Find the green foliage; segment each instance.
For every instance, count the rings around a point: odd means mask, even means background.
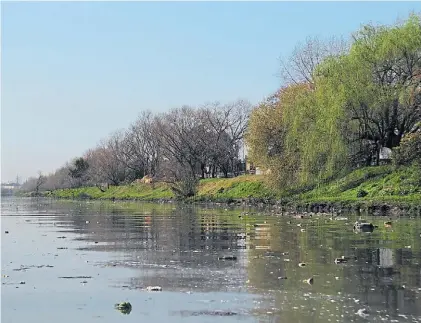
[[[372,167],[367,167],[360,169],[354,171],[344,177],[319,186],[318,187],[297,197],[304,201],[354,201],[358,198],[358,200],[395,201],[416,201],[421,202],[421,194],[420,171],[418,166],[414,165],[410,167],[403,167],[396,169],[391,165],[386,166]],[[363,197],[357,197],[362,190],[368,193]]]
[[[368,191],[367,193],[365,190],[359,189],[361,190],[358,190],[357,194],[357,198],[359,198],[364,197],[368,195]]]
[[[73,178],[80,178],[84,176],[89,168],[89,164],[84,158],[80,157],[81,158],[77,158],[74,162],[74,168],[71,168],[69,171],[69,175]]]
[[[250,156],[252,160],[271,171],[270,181],[285,191],[299,191],[303,187],[309,189],[319,186],[329,180],[358,167],[380,164],[380,152],[382,147],[391,148],[399,146],[402,137],[405,138],[401,152],[402,163],[410,164],[420,155],[417,135],[409,135],[421,118],[420,104],[421,100],[421,78],[419,74],[421,67],[421,18],[412,14],[406,22],[392,27],[367,25],[355,34],[353,43],[348,51],[335,55],[329,55],[316,66],[308,65],[312,69],[309,83],[293,84],[287,85],[278,92],[275,101],[264,103],[254,110],[251,116],[247,141],[250,147]],[[311,53],[304,52],[295,58],[303,64],[302,58],[312,61]]]
[[[247,176],[240,176],[235,178],[223,179],[205,179],[200,182],[198,197],[200,199],[239,199],[252,197],[253,198],[276,198],[279,193],[278,191],[270,188],[266,183],[264,177],[249,175]]]
[[[400,146],[394,149],[394,155],[393,160],[396,165],[407,165],[416,162],[421,166],[421,130],[416,131],[418,132],[408,134],[403,137]]]

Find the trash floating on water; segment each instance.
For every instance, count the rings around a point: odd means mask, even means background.
[[[362,317],[366,317],[370,315],[369,314],[367,310],[368,309],[362,308],[364,309],[359,309],[356,314]]]
[[[314,282],[314,278],[312,277],[303,281],[310,285],[312,285]]]
[[[5,234],[8,234],[9,232],[10,231],[5,231]]]
[[[132,305],[128,302],[122,302],[115,304],[115,308],[121,312],[123,314],[130,314],[130,313],[132,309]]]
[[[162,287],[158,286],[149,286],[145,289],[148,291],[162,291]]]
[[[33,265],[27,266],[21,265],[20,268],[16,268],[12,270],[15,271],[25,271],[31,268],[42,268],[46,267],[47,268],[52,268],[55,266],[49,265]]]
[[[298,266],[300,267],[304,267],[307,265],[304,263],[299,263]]]
[[[342,256],[341,258],[337,258],[334,260],[335,264],[342,264],[347,263],[348,259],[346,257]]]
[[[233,316],[238,315],[238,313],[229,311],[219,310],[211,310],[193,311],[189,311],[186,310],[179,312],[182,316],[228,316]]]
[[[57,278],[64,279],[90,279],[93,277],[91,276],[61,276]]]
[[[237,260],[237,257],[235,256],[222,256],[217,258],[219,259],[217,260]]]
[[[22,285],[25,284],[27,283],[24,281],[21,281],[18,283]]]
[[[372,223],[362,222],[356,221],[354,224],[353,228],[355,232],[369,232],[369,233],[373,232],[375,227]]]

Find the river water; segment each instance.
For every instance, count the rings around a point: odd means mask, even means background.
[[[1,318],[4,323],[51,322],[69,323],[80,322],[302,322],[421,322],[421,260],[420,248],[421,219],[404,217],[390,219],[393,225],[385,226],[386,218],[365,216],[367,220],[378,226],[372,233],[355,233],[352,226],[358,215],[346,214],[332,217],[328,215],[299,218],[255,209],[195,207],[182,205],[88,201],[67,201],[6,197],[1,201]],[[114,308],[115,303],[129,301],[133,308],[128,315]],[[336,264],[334,260],[343,256],[349,259],[346,263]],[[161,286],[163,291],[148,291],[147,286]],[[230,260],[218,259],[226,256],[234,258]],[[313,285],[307,282],[313,277]]]

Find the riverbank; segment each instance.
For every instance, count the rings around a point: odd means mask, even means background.
[[[314,212],[329,212],[345,209],[361,209],[381,212],[393,209],[397,209],[405,211],[412,210],[416,213],[421,212],[421,171],[418,166],[404,167],[397,169],[390,165],[374,167],[368,167],[356,170],[343,177],[322,184],[297,188],[289,191],[273,190],[266,184],[264,176],[248,175],[224,179],[205,179],[200,181],[199,190],[197,196],[184,202],[193,203],[217,203],[259,206],[275,205],[291,209],[304,210]],[[123,186],[112,186],[104,192],[96,187],[86,187],[74,189],[65,189],[48,192],[47,196],[58,198],[77,199],[102,199],[156,201],[173,201],[175,197],[167,184],[163,183],[147,184],[135,183]]]

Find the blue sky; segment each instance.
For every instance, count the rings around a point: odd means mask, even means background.
[[[142,110],[163,111],[186,104],[195,105],[217,100],[223,102],[243,98],[256,103],[279,87],[280,81],[277,75],[280,56],[289,54],[297,43],[309,36],[348,36],[366,22],[392,24],[399,18],[406,19],[411,11],[421,12],[421,4],[414,2],[143,2],[34,2],[6,3],[2,2],[1,145],[1,181],[14,180],[17,174],[24,179],[41,171],[45,173],[53,171],[72,158],[93,147],[111,132],[128,126]]]

